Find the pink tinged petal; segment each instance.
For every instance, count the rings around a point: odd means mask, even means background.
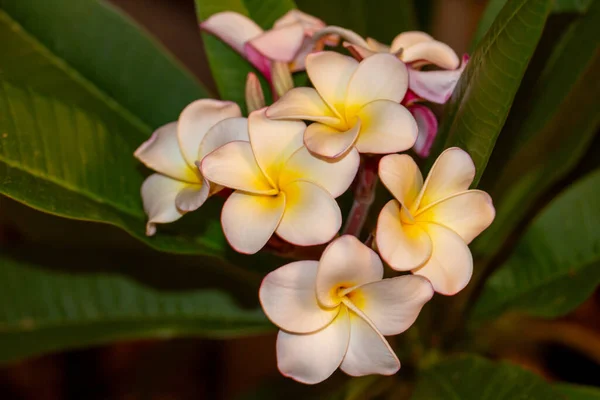
[[[278,368],[283,375],[305,384],[315,384],[323,381],[333,374],[340,365],[348,347],[350,336],[350,323],[348,312],[345,307],[341,307],[340,312],[333,322],[321,330],[310,334],[296,334],[279,331],[276,347]]]
[[[417,165],[411,157],[407,155],[392,154],[384,157],[380,160],[379,167],[379,176],[382,182],[386,187],[401,204],[405,208],[413,211],[413,205],[419,194],[423,186],[423,177]]]
[[[270,82],[271,80],[271,61],[250,43],[246,43],[243,48],[243,53],[250,63]]]
[[[300,49],[304,39],[304,29],[299,22],[283,26],[267,31],[260,35],[250,40],[249,44],[269,59],[285,62],[291,62]]]
[[[274,28],[279,28],[294,23],[299,22],[308,30],[317,30],[325,27],[325,23],[318,18],[295,9],[289,11],[281,17],[274,22]]]
[[[350,311],[350,340],[346,354],[340,366],[341,370],[347,374],[353,376],[361,376],[373,374],[392,375],[396,373],[400,368],[400,362],[385,338],[378,331],[374,329],[362,318]]]
[[[320,260],[316,283],[316,292],[319,303],[325,307],[334,307],[340,304],[341,300],[337,290],[346,289],[381,280],[383,276],[383,265],[378,255],[371,249],[359,241],[356,237],[349,235],[344,235],[334,241],[325,249]]]
[[[419,156],[424,158],[428,156],[438,131],[438,124],[436,116],[428,107],[416,104],[409,107],[408,109],[413,116],[418,126],[418,134],[417,139],[414,145],[414,150]]]
[[[181,152],[177,139],[177,122],[172,122],[161,127],[156,130],[149,139],[145,142],[135,151],[134,156],[148,167],[160,173],[175,179],[192,183],[199,182],[198,173],[186,163]]]
[[[383,44],[376,40],[372,38],[367,38],[366,41],[368,44],[370,49],[380,53],[389,53],[390,51],[390,46]]]
[[[207,199],[210,193],[210,183],[204,179],[201,184],[190,185],[180,191],[175,199],[175,203],[178,209],[184,212],[189,212],[198,209]]]
[[[308,126],[304,134],[304,144],[313,153],[326,158],[335,159],[340,157],[347,153],[354,144],[359,135],[361,124],[359,119],[349,130],[341,131],[326,125],[319,123],[314,123]]]
[[[280,328],[293,333],[310,333],[323,328],[333,321],[339,312],[339,308],[329,309],[320,308],[315,293],[315,283],[318,265],[318,261],[296,261],[283,266],[268,274],[263,280],[259,292],[259,298],[263,309],[268,318]]]
[[[239,117],[237,118],[229,118],[219,122],[212,127],[206,134],[200,144],[198,155],[198,159],[201,161],[209,154],[228,143],[236,141],[249,141],[248,130],[248,122],[246,118]]]
[[[148,221],[145,233],[149,236],[155,235],[156,229],[155,223],[169,223],[178,220],[185,212],[178,209],[176,205],[176,198],[181,191],[189,187],[201,186],[178,181],[161,174],[152,174],[142,183],[141,192],[144,210],[148,217]]]
[[[319,95],[315,89],[302,87],[292,89],[267,109],[266,115],[272,119],[298,119],[314,121],[332,125],[333,124],[339,124],[340,120]]]
[[[352,76],[349,82],[346,98],[346,117],[350,117],[349,113],[356,112],[360,108],[368,103],[377,100],[389,100],[398,103],[403,99],[408,87],[408,72],[405,64],[392,55],[388,54],[377,54],[362,61]]]
[[[378,54],[379,53],[366,47],[361,46],[357,44],[347,43],[349,42],[343,42],[343,45],[350,53],[354,55],[358,55],[361,59],[365,59],[372,56],[376,54]]]
[[[450,229],[462,237],[467,244],[469,243],[491,224],[495,216],[495,210],[490,196],[485,192],[478,190],[470,190],[446,198],[420,211],[416,218],[417,221],[433,222],[444,226]]]
[[[273,185],[277,184],[280,171],[286,162],[294,152],[303,146],[303,136],[306,125],[303,121],[273,120],[267,118],[264,108],[250,114],[248,118],[248,122],[250,142],[254,156],[261,170]]]
[[[376,100],[366,105],[358,111],[357,115],[361,123],[361,129],[356,144],[358,151],[362,153],[388,154],[407,150],[413,146],[417,137],[418,128],[415,120],[410,112],[403,106],[396,102],[385,100]]]
[[[429,281],[423,277],[412,275],[405,275],[366,284],[349,293],[349,298],[352,298],[354,292],[363,301],[355,304],[373,323],[382,335],[394,335],[404,332],[414,323],[424,304],[432,298],[434,291]]]
[[[357,173],[360,162],[360,155],[356,149],[352,149],[344,156],[335,160],[326,160],[315,156],[310,153],[306,147],[302,147],[295,152],[287,162],[279,178],[279,186],[283,187],[289,183],[298,180],[303,180],[315,183],[325,189],[335,198],[344,193],[349,187]]]
[[[336,201],[326,190],[315,184],[305,181],[294,181],[281,188],[286,198],[286,205],[284,214],[276,231],[281,238],[291,243],[302,246],[308,246],[326,243],[332,239],[340,229],[342,220],[341,212]]]
[[[432,243],[427,233],[417,224],[411,224],[403,222],[401,215],[399,204],[396,200],[391,200],[384,207],[379,216],[376,231],[376,241],[378,250],[381,256],[393,269],[401,271],[407,271],[419,267],[430,259],[432,252]]]
[[[425,99],[432,102],[442,104],[446,103],[451,96],[465,68],[469,58],[468,55],[464,55],[460,68],[453,70],[422,71],[414,69],[409,69],[409,86],[416,94]]]
[[[393,40],[391,46],[391,52],[395,53],[402,48],[405,49],[409,47],[419,43],[433,41],[434,39],[429,35],[424,32],[418,31],[409,31],[398,34]]]
[[[460,61],[454,50],[444,43],[437,41],[430,41],[428,42],[422,42],[405,48],[402,53],[401,58],[405,63],[412,63],[420,61],[424,61],[439,66],[440,68],[453,70],[458,68]]]
[[[451,230],[440,225],[430,223],[424,224],[426,230],[430,237],[433,244],[433,251],[429,260],[425,265],[412,271],[414,274],[423,276],[431,282],[435,291],[444,295],[454,295],[464,288],[468,283],[472,275],[473,267],[473,262],[471,253],[468,247],[460,236]]]
[[[282,217],[286,204],[285,196],[281,194],[274,196],[256,195],[236,191],[229,196],[223,207],[221,219],[224,234],[230,244],[236,251],[246,254],[254,254],[263,248],[277,227]]]
[[[339,113],[343,112],[348,85],[352,76],[357,69],[359,64],[357,61],[350,57],[333,52],[326,51],[310,54],[306,59],[306,67],[308,75],[313,85],[319,94],[334,112]]]
[[[215,14],[200,24],[202,29],[218,37],[241,54],[244,55],[244,44],[250,40],[262,34],[263,30],[252,20],[245,16],[234,12],[227,11]]]
[[[476,173],[474,164],[468,153],[459,148],[453,147],[442,152],[432,167],[422,189],[421,197],[417,200],[421,209],[435,202],[450,196],[467,190],[472,182]]]
[[[201,165],[201,171],[204,177],[210,181],[229,188],[241,190],[252,193],[271,195],[278,192],[271,184],[260,169],[254,157],[250,143],[241,141],[233,141],[217,149],[203,158]]]
[[[227,118],[237,117],[241,117],[241,112],[239,106],[233,102],[210,99],[201,99],[191,103],[181,112],[178,122],[178,138],[180,147],[185,159],[190,166],[194,167],[195,163],[198,159],[200,144],[208,131],[217,123]]]

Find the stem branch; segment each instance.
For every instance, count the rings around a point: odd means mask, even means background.
[[[377,170],[380,157],[376,156],[365,156],[360,167],[357,176],[356,185],[354,193],[355,197],[351,210],[343,230],[343,234],[350,234],[359,237],[360,235],[370,208],[375,198],[375,191],[378,180]]]

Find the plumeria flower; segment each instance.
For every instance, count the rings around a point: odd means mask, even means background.
[[[341,212],[334,198],[346,191],[357,172],[360,160],[359,154],[354,150],[337,162],[329,162],[312,156],[302,144],[302,136],[306,126],[302,121],[273,121],[266,117],[264,108],[249,114],[248,125],[249,141],[236,141],[219,148],[204,158],[201,165],[202,174],[209,180],[235,190],[224,204],[221,220],[225,236],[234,249],[242,253],[253,254],[260,250],[274,233],[290,243],[305,246],[326,243],[334,237],[341,225]]]
[[[386,204],[379,216],[376,233],[376,244],[381,256],[392,268],[402,271],[410,270],[414,273],[428,278],[437,292],[446,295],[456,294],[466,286],[472,275],[473,261],[468,245],[471,241],[490,225],[496,215],[490,196],[482,191],[468,189],[475,175],[475,167],[468,153],[458,148],[450,148],[443,152],[436,161],[424,184],[421,173],[412,158],[406,155],[388,155],[381,160],[379,166],[379,177],[395,198]]]
[[[276,344],[278,367],[282,374],[303,383],[314,384],[325,380],[338,368],[352,376],[361,376],[371,374],[393,375],[400,367],[400,362],[383,335],[395,335],[405,331],[414,323],[421,309],[434,293],[430,283],[424,278],[412,275],[406,275],[384,280],[382,262],[375,252],[357,240],[354,236],[344,235],[332,242],[325,250],[320,261],[297,261],[283,266],[265,276],[259,291],[259,297],[264,311],[270,320],[280,328]]]
[[[314,88],[293,88],[267,110],[267,117],[275,119],[293,119],[314,121],[304,132],[304,143],[311,152],[327,158],[336,158],[346,154],[353,146],[361,153],[387,154],[406,150],[413,146],[417,136],[417,125],[410,113],[400,103],[407,90],[408,78],[406,66],[395,57],[388,54],[379,54],[359,62],[352,58],[332,52],[311,53],[306,59],[307,72]]]
[[[143,164],[157,172],[146,179],[141,188],[144,209],[148,217],[146,232],[148,236],[154,235],[156,231],[156,224],[174,222],[186,213],[195,210],[201,206],[209,196],[220,189],[202,176],[196,165],[205,155],[229,141],[238,139],[227,132],[238,132],[234,127],[245,123],[238,106],[231,102],[208,99],[202,99],[189,104],[181,114],[178,121],[167,124],[157,129],[150,138],[137,149],[134,154]]]
[[[430,108],[422,104],[423,99],[420,98],[409,89],[401,103],[401,104],[405,106],[412,115],[416,122],[418,127],[418,135],[415,143],[413,149],[417,155],[423,158],[428,157],[432,146],[438,131],[438,122],[436,116]]]
[[[253,21],[244,15],[229,11],[217,13],[200,24],[201,28],[218,37],[251,62],[267,79],[271,79],[271,61],[277,61],[288,63],[292,71],[299,71],[304,69],[304,59],[312,51],[320,50],[326,45],[337,46],[338,39],[334,36],[328,35],[317,41],[312,41],[312,34],[325,26],[324,22],[317,18],[304,13],[298,10],[291,10],[275,22],[272,30],[264,31]]]

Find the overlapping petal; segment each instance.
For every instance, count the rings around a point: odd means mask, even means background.
[[[416,121],[418,129],[418,136],[413,148],[418,155],[423,158],[428,157],[438,130],[438,124],[436,116],[428,107],[417,104],[413,104],[408,109]]]
[[[208,199],[210,192],[210,185],[204,178],[199,184],[189,185],[181,190],[180,191],[175,199],[176,208],[184,212],[189,212],[197,209]]]
[[[237,141],[249,142],[248,129],[248,122],[246,118],[239,117],[237,118],[227,118],[215,124],[206,134],[200,144],[198,155],[198,160],[203,160],[204,157],[220,147],[230,142]]]
[[[346,154],[356,141],[359,135],[361,127],[360,119],[355,124],[347,130],[342,131],[320,123],[314,123],[308,126],[304,134],[304,145],[312,152],[323,157],[334,159]]]
[[[420,71],[422,70],[409,69],[409,86],[417,95],[426,100],[436,103],[443,104],[447,102],[455,88],[469,60],[469,55],[464,55],[460,67],[456,69],[450,70]]]
[[[392,41],[390,50],[392,53],[396,53],[401,49],[405,49],[409,47],[419,43],[433,41],[433,37],[424,32],[420,31],[407,31],[399,34]]]
[[[340,119],[336,115],[324,101],[315,89],[311,88],[299,87],[290,90],[275,103],[268,108],[266,113],[268,118],[275,119],[292,119],[307,120],[335,125],[340,123]]]
[[[304,29],[300,23],[291,23],[265,32],[252,39],[248,42],[261,53],[270,59],[285,62],[291,62],[299,50],[304,40]]]
[[[453,70],[458,68],[460,61],[455,52],[445,43],[434,40],[433,41],[423,42],[405,48],[402,53],[401,60],[407,63],[413,63],[419,61],[424,61],[439,66],[440,68]]]
[[[263,30],[253,21],[249,18],[236,12],[227,11],[214,14],[200,24],[201,28],[218,37],[242,55],[244,54],[244,44],[250,40],[262,34]]]
[[[333,52],[322,52],[310,54],[306,59],[306,67],[308,75],[313,85],[319,94],[334,112],[343,112],[348,85],[353,74],[358,67],[359,63],[352,58]]]
[[[148,177],[142,185],[141,190],[144,210],[148,217],[146,232],[148,236],[154,235],[156,231],[156,223],[169,223],[178,220],[185,213],[176,207],[176,198],[181,191],[189,187],[200,186],[176,180],[161,174],[153,174]]]
[[[386,187],[401,204],[412,213],[417,210],[412,208],[423,186],[423,177],[417,165],[411,157],[407,155],[401,155],[394,154],[383,157],[380,161],[379,166],[379,176],[382,182]]]

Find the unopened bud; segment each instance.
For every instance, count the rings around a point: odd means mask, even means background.
[[[247,108],[249,113],[262,108],[266,105],[263,91],[260,82],[258,78],[254,73],[250,72],[247,77],[245,89],[245,97]]]
[[[273,85],[276,95],[279,97],[283,96],[286,92],[293,88],[294,86],[290,69],[287,63],[275,61],[273,64],[272,72],[273,76]]]

